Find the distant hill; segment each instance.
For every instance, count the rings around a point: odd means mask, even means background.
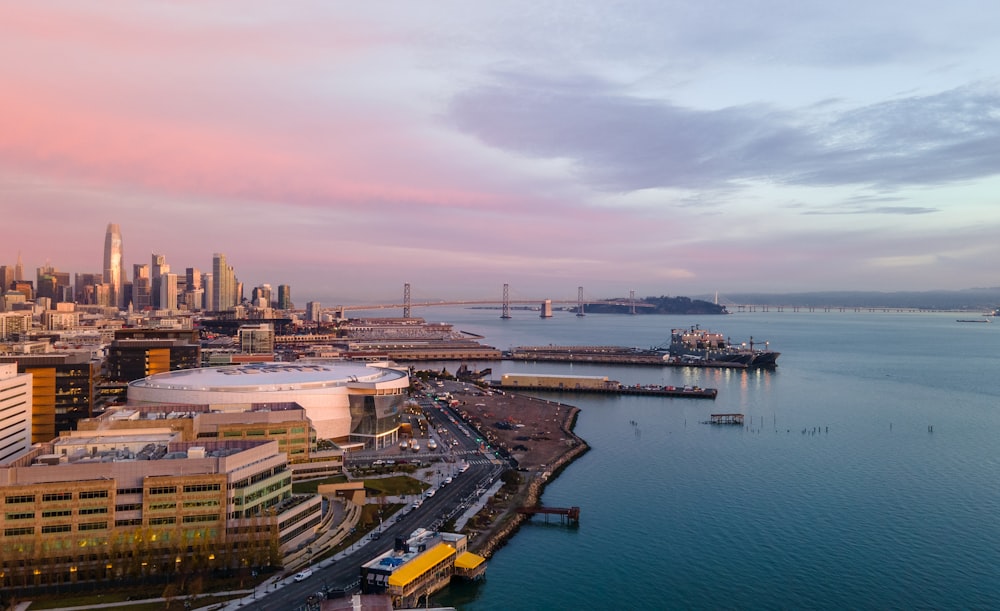
[[[654,307],[636,307],[636,314],[695,314],[699,315],[720,314],[727,314],[726,308],[706,300],[694,299],[687,297],[673,297],[661,296],[659,297],[647,297],[636,299],[637,303],[649,304]],[[593,313],[630,313],[630,305],[594,304],[587,304],[584,312]],[[612,300],[617,299],[626,304],[629,298],[612,298]]]
[[[1000,286],[990,288],[973,288],[961,290],[907,291],[888,292],[862,291],[839,291],[774,294],[756,293],[733,293],[720,297],[720,301],[729,304],[729,311],[735,311],[734,304],[755,305],[813,307],[869,307],[961,311],[981,311],[992,310],[1000,306]]]

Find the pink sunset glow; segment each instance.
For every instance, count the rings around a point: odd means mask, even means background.
[[[225,252],[245,284],[291,284],[298,302],[396,299],[405,281],[429,297],[491,298],[508,282],[521,295],[570,299],[581,284],[590,295],[703,295],[717,291],[920,290],[995,285],[1000,207],[996,207],[1000,89],[993,61],[999,44],[976,2],[913,13],[904,3],[886,2],[862,20],[849,6],[804,8],[794,13],[721,0],[693,13],[685,3],[633,2],[615,8],[564,2],[479,7],[454,1],[379,7],[332,3],[69,3],[41,1],[0,7],[0,191],[3,203],[0,264],[12,265],[20,252],[29,271],[47,262],[66,272],[99,272],[105,225],[115,221],[122,229],[127,267],[163,253],[174,268],[210,269],[212,252]]]

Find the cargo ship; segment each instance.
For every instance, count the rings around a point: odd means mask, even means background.
[[[760,349],[751,336],[749,344],[733,344],[721,334],[702,329],[697,326],[687,329],[673,329],[668,350],[670,359],[674,359],[680,362],[696,362],[703,361],[719,363],[730,363],[749,368],[774,368],[780,353],[767,349],[768,343],[764,342],[764,349]]]

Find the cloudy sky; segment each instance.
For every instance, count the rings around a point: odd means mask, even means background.
[[[722,0],[425,2],[57,2],[33,0],[0,5],[0,264],[12,265],[20,251],[28,271],[48,262],[63,272],[100,272],[106,223],[121,225],[128,267],[162,253],[176,272],[192,266],[210,271],[212,252],[224,252],[245,285],[289,283],[297,305],[314,298],[330,304],[401,300],[403,282],[411,282],[413,299],[498,297],[507,282],[513,298],[573,298],[582,284],[588,297],[756,292],[952,289],[1000,285],[1000,35],[1000,5],[993,2]]]

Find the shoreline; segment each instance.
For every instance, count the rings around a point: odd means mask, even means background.
[[[530,517],[515,511],[522,504],[516,500],[523,498],[523,506],[533,506],[539,503],[546,486],[553,481],[571,464],[590,450],[590,446],[573,431],[580,411],[579,407],[562,404],[558,405],[569,408],[560,426],[560,431],[573,441],[573,445],[544,470],[533,470],[531,479],[521,485],[519,489],[496,522],[500,528],[489,531],[485,538],[471,546],[476,553],[488,559],[508,542],[516,534],[520,527]],[[513,393],[506,393],[510,396],[521,398],[531,398]]]

